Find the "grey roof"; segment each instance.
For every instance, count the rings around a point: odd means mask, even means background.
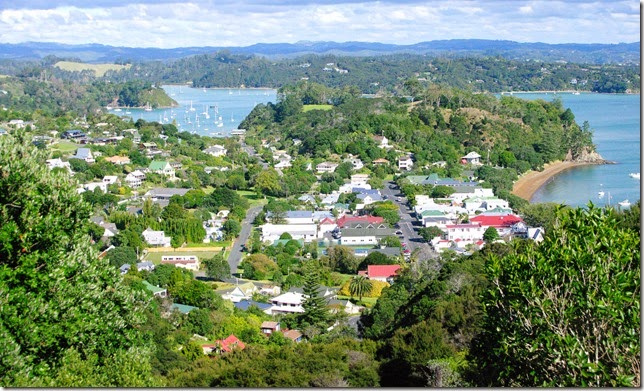
[[[154,197],[160,197],[169,198],[174,195],[178,195],[182,196],[186,194],[190,189],[178,188],[154,188],[149,191],[150,195]]]
[[[391,236],[395,235],[395,231],[393,229],[385,228],[343,228],[340,230],[342,237],[368,236],[382,237]]]
[[[255,306],[261,310],[265,310],[269,308],[271,308],[272,304],[258,302],[250,300],[242,300],[234,304],[234,306],[240,309],[245,311],[249,309],[251,306]]]
[[[352,190],[353,193],[359,193],[358,196],[361,194],[376,195],[380,195],[380,193],[378,189],[369,189],[357,187],[353,187]]]
[[[312,220],[313,215],[313,211],[287,211],[286,214],[286,218],[311,218]]]
[[[380,248],[368,249],[367,251],[367,255],[372,253],[374,252],[378,252],[383,254],[387,256],[395,257],[399,256],[401,252],[401,248],[397,247],[386,247],[384,248]]]
[[[78,148],[76,152],[75,158],[83,159],[87,158],[91,154],[91,150],[88,148]]]
[[[360,193],[355,197],[358,199],[363,200],[367,197],[369,197],[373,199],[371,200],[378,201],[382,200],[382,199],[381,195],[377,193],[373,194],[365,193]]]

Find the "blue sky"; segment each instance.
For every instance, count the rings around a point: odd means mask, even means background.
[[[634,0],[425,0],[395,0],[373,1],[347,0],[197,0],[191,1],[145,0],[0,0],[0,43],[53,42],[72,44],[97,43],[115,46],[168,48],[192,46],[245,46],[257,43],[293,43],[299,41],[355,41],[409,44],[425,41],[449,39],[489,39],[552,43],[615,43],[640,41],[640,4]]]

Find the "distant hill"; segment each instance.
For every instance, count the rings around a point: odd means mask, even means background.
[[[91,63],[159,60],[163,61],[172,60],[194,55],[211,53],[224,50],[234,54],[254,55],[273,58],[281,58],[294,57],[306,54],[325,54],[359,56],[369,56],[401,53],[452,56],[500,56],[508,59],[523,60],[538,60],[546,62],[561,61],[592,64],[640,64],[640,43],[598,44],[566,44],[522,43],[504,40],[491,40],[463,39],[461,40],[439,40],[407,45],[400,45],[364,42],[317,42],[303,41],[291,44],[287,43],[260,43],[243,47],[189,47],[168,49],[115,47],[97,44],[69,45],[65,44],[32,42],[17,44],[0,44],[0,59],[23,60],[37,60],[50,56],[78,60]]]

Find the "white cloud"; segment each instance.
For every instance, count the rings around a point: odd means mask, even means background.
[[[49,41],[67,43],[97,42],[119,46],[157,46],[161,47],[198,46],[245,46],[260,42],[295,42],[300,40],[365,41],[405,44],[438,39],[470,38],[515,40],[520,42],[575,43],[610,43],[639,41],[640,10],[632,0],[571,0],[533,1],[515,0],[406,0],[400,1],[318,0],[194,0],[187,2],[172,0],[31,0],[0,4],[0,42]]]

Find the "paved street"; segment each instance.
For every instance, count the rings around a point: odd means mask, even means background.
[[[232,248],[228,257],[228,262],[231,269],[231,273],[235,273],[241,261],[242,255],[241,246],[247,242],[249,238],[252,227],[252,223],[261,210],[263,206],[259,206],[251,208],[247,211],[246,217],[241,223],[242,228],[240,233],[237,239],[233,244]]]
[[[408,207],[407,200],[397,187],[394,189],[390,188],[396,184],[392,181],[388,181],[384,183],[384,189],[381,189],[381,194],[386,195],[388,199],[397,204],[399,208],[400,220],[398,224],[402,232],[404,237],[401,241],[406,242],[412,253],[418,248],[419,253],[432,257],[437,255],[418,233],[418,230],[421,226],[413,215],[413,210]]]

